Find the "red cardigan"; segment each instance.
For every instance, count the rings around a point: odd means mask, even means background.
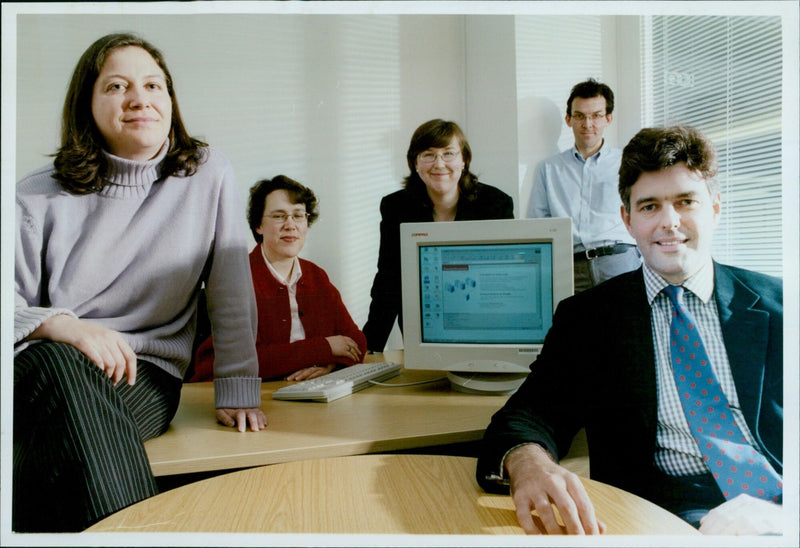
[[[340,364],[353,366],[353,360],[343,357],[334,357],[325,336],[342,335],[352,338],[358,345],[363,355],[366,351],[366,339],[354,322],[343,303],[340,294],[330,281],[325,271],[310,261],[299,258],[302,274],[298,282],[296,295],[300,317],[306,334],[305,339],[289,343],[291,324],[289,298],[286,286],[277,281],[269,270],[258,245],[250,254],[250,263],[258,311],[258,329],[256,343],[259,365],[259,374],[263,380],[282,378],[300,369],[314,365]],[[211,336],[197,349],[195,371],[189,382],[213,380],[213,342]]]

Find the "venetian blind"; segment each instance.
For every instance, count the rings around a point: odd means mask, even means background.
[[[716,234],[713,253],[718,261],[778,276],[782,274],[782,168],[781,161],[782,45],[780,17],[658,16],[643,16],[641,29],[642,50],[642,122],[644,126],[680,123],[697,127],[709,137],[717,148],[723,205],[721,222]]]

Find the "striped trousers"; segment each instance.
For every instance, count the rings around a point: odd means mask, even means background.
[[[130,387],[124,378],[115,386],[96,365],[74,347],[65,343],[43,342],[25,349],[14,360],[13,478],[12,529],[21,532],[59,532],[80,531],[107,515],[157,493],[157,487],[143,445],[144,441],[162,434],[167,428],[178,407],[181,382],[153,364],[138,360],[136,384]]]

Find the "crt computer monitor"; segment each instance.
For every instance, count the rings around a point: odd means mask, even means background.
[[[573,293],[573,263],[571,219],[566,218],[406,223],[400,225],[402,284],[404,362],[406,369],[445,370],[454,389],[467,393],[510,394],[516,389],[527,375],[531,363],[540,352],[557,304]]]

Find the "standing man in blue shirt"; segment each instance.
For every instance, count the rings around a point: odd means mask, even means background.
[[[614,95],[610,87],[593,79],[589,79],[574,86],[567,101],[565,121],[574,133],[574,146],[543,161],[537,169],[529,205],[528,217],[571,217],[573,230],[575,293],[580,292],[619,274],[636,269],[641,263],[641,256],[623,224],[619,214],[621,203],[617,188],[621,151],[608,145],[603,138],[605,129],[613,121]]]

